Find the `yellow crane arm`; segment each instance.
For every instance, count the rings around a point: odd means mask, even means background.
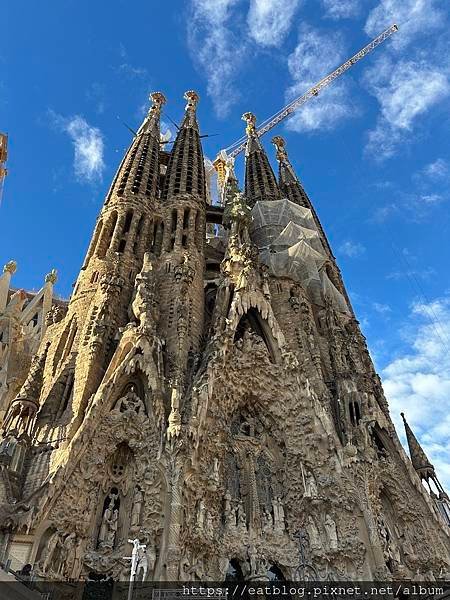
[[[331,73],[322,79],[305,93],[292,101],[279,111],[262,123],[257,129],[257,135],[260,137],[277,125],[310,99],[317,96],[319,92],[329,85],[336,79],[387,39],[398,30],[398,26],[394,24],[384,31],[353,56]],[[226,160],[233,159],[245,149],[246,145],[246,137],[244,136],[226,149],[221,151],[213,163],[218,173],[219,183],[225,175],[225,170]]]

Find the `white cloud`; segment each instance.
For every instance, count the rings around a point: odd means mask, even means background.
[[[428,267],[423,269],[406,268],[399,270],[392,271],[386,275],[386,279],[397,280],[401,280],[407,278],[413,281],[417,279],[426,280],[436,275],[436,271],[431,267]]]
[[[277,47],[281,44],[289,30],[297,9],[301,0],[250,0],[250,6],[247,19],[250,35],[257,44],[268,47],[272,46]]]
[[[400,60],[394,64],[393,59],[386,56],[378,59],[372,67],[365,73],[364,80],[369,90],[377,99],[380,105],[381,112],[375,129],[369,132],[367,149],[375,158],[382,159],[387,158],[395,154],[400,144],[407,139],[419,116],[424,114],[450,94],[450,84],[447,73],[425,61]]]
[[[360,12],[361,7],[360,0],[322,0],[322,4],[324,8],[325,12],[325,16],[331,19],[336,20],[356,17]]]
[[[386,315],[391,312],[392,312],[392,310],[390,306],[386,304],[375,302],[372,305],[373,309],[377,312],[382,315]]]
[[[104,152],[104,146],[103,135],[99,129],[88,124],[84,118],[78,115],[68,118],[62,116],[50,111],[50,115],[55,125],[62,131],[68,134],[72,141],[74,149],[74,169],[76,177],[81,181],[92,183],[101,179],[105,165],[103,156]]]
[[[387,365],[382,371],[381,376],[393,419],[404,444],[403,424],[398,413],[405,412],[407,419],[436,469],[445,486],[450,488],[450,467],[448,451],[450,442],[450,298],[442,298],[430,303],[418,303],[413,306],[405,327],[405,334],[407,338],[407,348],[402,354]]]
[[[287,91],[287,99],[291,100],[306,91],[343,61],[344,53],[344,47],[340,34],[324,33],[302,24],[299,31],[299,40],[295,49],[288,58],[288,68],[294,82]],[[341,80],[323,91],[318,97],[311,100],[290,118],[287,125],[288,128],[297,132],[332,129],[343,119],[351,116],[355,116],[357,112],[351,101],[346,82]]]
[[[360,256],[367,250],[362,244],[358,242],[354,242],[350,240],[347,240],[340,245],[339,250],[340,253],[348,257],[352,258]]]
[[[237,93],[233,84],[234,78],[241,66],[246,50],[246,43],[242,41],[244,36],[239,36],[228,27],[233,11],[239,0],[191,0],[191,13],[188,23],[188,43],[193,57],[206,76],[208,94],[212,99],[216,113],[221,117],[225,117],[237,98]]]
[[[445,22],[445,12],[438,7],[443,4],[442,0],[381,0],[377,6],[370,11],[365,26],[365,30],[368,35],[373,37],[394,23],[398,24],[399,30],[391,39],[391,44],[398,49],[402,49],[415,40],[418,35],[422,35],[443,27]]]
[[[433,162],[429,164],[424,168],[423,173],[428,177],[433,180],[439,180],[446,179],[450,172],[449,165],[447,161],[442,158],[439,158]]]
[[[445,39],[438,31],[446,28],[445,0],[379,0],[378,4],[370,11],[365,26],[366,33],[373,37],[396,21],[400,28],[385,45],[382,57],[377,59],[371,68],[367,71],[364,79],[370,93],[374,95],[380,104],[380,115],[374,128],[368,132],[366,151],[377,160],[381,161],[396,154],[413,139],[412,133],[422,118],[434,107],[450,95],[448,50]]]

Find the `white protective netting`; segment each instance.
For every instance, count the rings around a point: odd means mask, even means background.
[[[330,279],[325,270],[325,265],[328,259],[319,236],[317,228],[310,210],[284,199],[275,201],[263,201],[256,203],[252,210],[253,221],[251,230],[252,238],[259,248],[262,261],[268,265],[272,275],[280,277],[285,276],[300,282],[308,291],[313,302],[323,306],[325,298],[331,301],[336,308],[343,312],[348,312],[348,307],[345,299]]]

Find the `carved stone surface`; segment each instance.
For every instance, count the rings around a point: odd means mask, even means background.
[[[273,276],[260,257],[253,233],[249,233],[252,215],[230,169],[224,194],[226,234],[206,239],[206,198],[203,160],[195,112],[199,96],[189,91],[187,109],[168,162],[165,154],[160,161],[159,116],[162,100],[158,94],[111,187],[68,307],[47,306],[46,328],[40,329],[37,348],[23,350],[23,294],[9,296],[8,307],[0,307],[0,324],[8,322],[9,347],[0,354],[0,379],[8,388],[0,450],[0,523],[5,555],[25,539],[32,544],[30,559],[38,576],[61,580],[126,579],[130,576],[130,539],[141,544],[138,580],[220,580],[226,576],[262,581],[281,576],[296,579],[441,579],[450,571],[449,532],[441,508],[447,496],[430,496],[402,450],[387,409],[387,403],[359,327],[351,311],[340,275],[317,219],[288,161],[284,145],[278,140],[282,193],[256,133],[255,116],[246,114],[248,136],[246,176],[253,203],[289,195],[284,208],[302,213],[327,254],[320,276],[329,278],[339,296],[339,303],[320,284]],[[15,269],[10,264],[0,282],[10,278]],[[30,368],[31,353],[38,356]]]

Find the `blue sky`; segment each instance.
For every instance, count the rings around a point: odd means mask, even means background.
[[[48,4],[19,0],[4,7],[0,60],[0,129],[10,133],[9,173],[0,207],[0,261],[16,259],[19,266],[13,284],[29,289],[39,289],[46,273],[54,267],[60,272],[56,292],[65,297],[69,296],[106,191],[131,136],[122,121],[136,129],[146,110],[149,91],[162,90],[168,99],[163,122],[182,118],[184,90],[196,89],[201,97],[198,113],[203,133],[220,134],[205,141],[204,150],[210,158],[243,134],[242,113],[251,109],[261,121],[346,59],[394,21],[401,30],[275,131],[286,137],[289,154],[321,218],[341,268],[358,317],[383,380],[395,420],[403,408],[445,481],[450,484],[450,303],[449,245],[450,121],[450,55],[445,33],[450,23],[446,0],[193,0],[167,2],[62,0]],[[267,139],[268,153],[274,163],[274,152]],[[242,173],[242,158],[236,168]]]

